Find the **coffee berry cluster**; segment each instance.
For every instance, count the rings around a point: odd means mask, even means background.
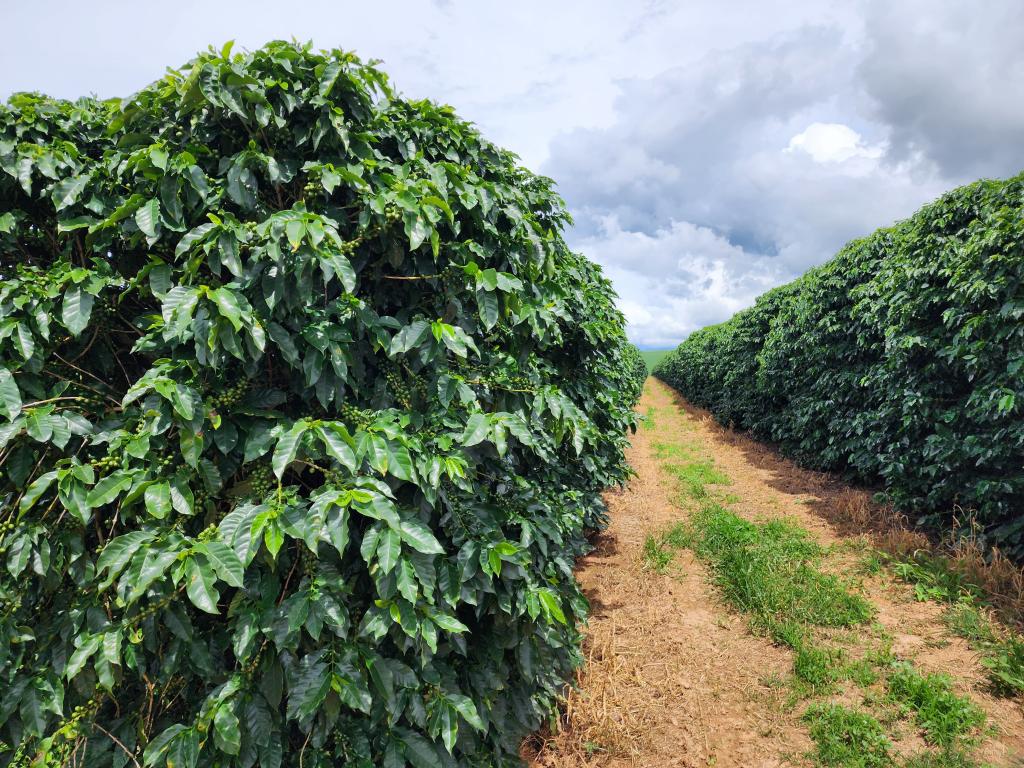
[[[214,408],[230,408],[237,404],[245,395],[248,391],[249,385],[248,381],[243,380],[222,390],[219,394],[215,395],[209,399],[210,405]]]
[[[261,462],[250,473],[248,479],[251,493],[254,498],[258,500],[265,498],[276,486],[276,480],[272,472],[270,465],[265,462]]]

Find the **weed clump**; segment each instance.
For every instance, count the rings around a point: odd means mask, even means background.
[[[962,741],[985,723],[986,718],[984,712],[966,697],[959,696],[953,692],[949,677],[938,674],[923,674],[915,670],[908,662],[896,663],[888,676],[887,685],[890,698],[893,702],[913,712],[916,722],[924,730],[925,740],[930,744],[948,748]]]
[[[809,724],[810,735],[816,746],[816,759],[820,765],[847,768],[886,768],[892,765],[891,749],[892,744],[878,720],[869,714],[853,710],[838,704],[814,705],[805,712],[802,719]]]

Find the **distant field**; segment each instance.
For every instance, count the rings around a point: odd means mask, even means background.
[[[641,350],[642,357],[646,363],[649,371],[666,355],[673,350],[665,349],[663,350]]]

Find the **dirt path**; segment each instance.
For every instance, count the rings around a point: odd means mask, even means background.
[[[744,766],[809,765],[812,744],[800,716],[803,709],[783,683],[792,673],[793,653],[749,632],[747,620],[723,604],[703,565],[686,549],[680,549],[665,575],[644,567],[643,542],[685,519],[688,513],[662,457],[674,447],[706,456],[732,480],[724,492],[732,510],[752,520],[784,516],[808,529],[827,546],[854,537],[838,532],[821,514],[832,504],[848,503],[850,491],[826,476],[801,470],[757,443],[718,427],[704,414],[686,405],[665,384],[650,378],[638,410],[653,417],[635,435],[627,456],[637,475],[625,489],[607,494],[611,525],[595,542],[596,550],[583,560],[577,574],[593,607],[578,690],[570,696],[559,733],[527,747],[530,765],[557,768],[573,766]],[[948,634],[936,604],[914,602],[909,587],[883,574],[862,579],[863,594],[878,607],[878,623],[892,635],[894,652],[924,670],[955,674],[957,692],[968,693],[983,707],[997,730],[974,756],[997,766],[1024,766],[1024,717],[1020,703],[987,695],[979,660],[963,641]]]

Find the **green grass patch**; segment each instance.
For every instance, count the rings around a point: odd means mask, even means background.
[[[664,574],[674,557],[675,551],[688,546],[690,539],[689,531],[683,523],[678,523],[660,536],[648,535],[645,540],[642,552],[642,557],[646,568]]]
[[[648,372],[652,371],[654,367],[659,362],[673,350],[666,349],[664,350],[640,350],[641,356],[647,366]]]
[[[837,704],[819,704],[811,707],[804,713],[803,719],[809,726],[809,733],[816,746],[815,757],[819,765],[840,768],[885,768],[892,765],[891,749],[892,745],[882,725],[870,714],[856,711]]]
[[[917,600],[931,600],[950,604],[945,615],[945,622],[950,631],[963,638],[982,655],[981,661],[988,671],[988,678],[994,692],[1004,696],[1024,696],[1024,636],[1017,634],[998,630],[984,606],[984,598],[981,589],[956,569],[944,558],[919,554],[912,559],[893,563],[893,569],[900,578],[914,585]]]
[[[888,676],[887,685],[890,700],[913,713],[917,725],[923,730],[928,743],[949,749],[965,740],[985,723],[985,713],[967,697],[959,696],[953,691],[948,677],[940,674],[923,674],[914,669],[909,663],[901,662],[894,665]]]
[[[1006,632],[1000,633],[985,609],[969,599],[963,599],[950,607],[945,614],[945,622],[950,631],[963,638],[982,655],[981,662],[987,669],[989,681],[995,694],[1006,696],[1024,696],[1024,637]]]
[[[742,611],[752,614],[755,624],[770,631],[775,627],[789,623],[833,627],[846,627],[867,622],[874,613],[873,607],[861,597],[850,592],[838,578],[815,567],[824,551],[802,528],[782,520],[753,523],[720,506],[711,503],[692,515],[693,544],[696,554],[711,565],[715,579],[729,601]]]
[[[966,575],[959,571],[945,558],[919,552],[909,559],[892,562],[893,572],[903,580],[913,585],[916,599],[920,601],[932,600],[939,602],[953,603],[966,598],[979,601],[982,596],[981,588],[970,581]]]
[[[652,535],[648,535],[645,540],[642,552],[643,561],[646,567],[659,573],[664,573],[673,558],[673,552],[669,549],[663,546],[657,538]]]
[[[683,443],[666,443],[660,442],[653,445],[656,457],[660,459],[666,459],[670,458],[675,459],[688,460],[692,459],[694,452],[693,446]],[[663,469],[672,470],[675,465],[663,466]]]
[[[706,485],[730,485],[731,479],[724,473],[715,467],[713,460],[707,459],[676,465],[669,465],[664,468],[679,481],[680,485],[692,499],[702,500],[708,497]]]
[[[965,639],[972,645],[981,645],[996,642],[997,638],[991,620],[984,610],[970,600],[961,600],[951,606],[944,616],[944,621],[948,629],[954,634]]]
[[[937,752],[928,752],[910,757],[906,762],[902,764],[901,768],[977,768],[978,763],[961,751],[955,750],[944,750]]]
[[[655,426],[655,419],[656,409],[652,406],[648,406],[642,419],[641,424],[644,429],[653,429]]]
[[[988,671],[989,679],[996,693],[1009,696],[1017,696],[1024,695],[1024,638],[1018,635],[994,642],[986,646],[981,661]]]
[[[879,680],[880,676],[877,666],[867,659],[864,658],[849,662],[844,668],[843,673],[844,678],[850,680],[860,687],[865,689],[874,684]]]
[[[804,641],[797,650],[794,660],[794,674],[797,680],[808,688],[812,693],[822,693],[832,690],[841,677],[844,670],[843,661],[843,654],[842,649],[822,647]]]

